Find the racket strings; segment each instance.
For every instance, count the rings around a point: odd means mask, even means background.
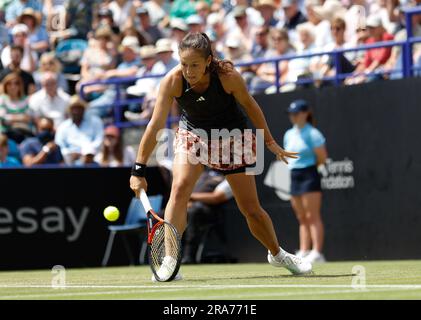
[[[177,234],[170,225],[163,223],[156,228],[150,247],[150,251],[151,265],[154,272],[162,281],[168,280],[175,273],[178,266],[178,263],[181,257],[181,253],[180,242]]]

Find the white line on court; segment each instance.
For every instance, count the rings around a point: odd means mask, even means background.
[[[261,285],[257,284],[243,285],[220,285],[216,284],[202,285],[167,285],[163,284],[153,285],[104,285],[72,284],[61,287],[64,289],[147,289],[156,288],[203,289],[229,289],[266,288],[333,288],[356,289],[364,288],[369,289],[421,289],[421,284],[409,285],[405,284],[371,285],[360,286],[344,285],[284,285],[280,284],[270,285]],[[0,284],[0,288],[16,288],[21,289],[40,288],[49,288],[54,289],[51,285],[25,284]]]
[[[222,299],[227,298],[232,299],[255,298],[264,298],[289,297],[307,295],[325,295],[351,293],[367,293],[382,292],[390,290],[392,288],[378,288],[380,289],[360,290],[353,289],[343,290],[313,291],[283,292],[240,294],[224,293],[220,295],[208,296],[204,297],[204,299]],[[64,292],[54,290],[56,293],[49,292],[37,294],[6,295],[0,296],[0,300],[21,299],[34,299],[51,297],[58,298],[83,296],[108,295],[131,294],[139,294],[143,293],[148,294],[152,292],[162,292],[162,290],[148,290],[145,292],[139,292],[135,290],[123,291],[118,290],[110,291],[80,292]],[[178,296],[176,300],[181,300],[185,299],[189,300],[193,299],[194,300],[198,298],[197,295],[192,296],[190,295],[186,295],[182,296]],[[184,289],[179,288],[177,289],[167,290],[164,292],[171,291],[181,291]],[[398,288],[398,290],[407,290],[407,288]]]

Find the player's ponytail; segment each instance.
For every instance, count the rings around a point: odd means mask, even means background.
[[[313,126],[317,125],[316,124],[314,116],[312,111],[310,110],[309,109],[308,114],[306,119],[307,123],[309,123]]]
[[[179,45],[179,51],[187,49],[194,49],[199,51],[206,60],[211,55],[211,61],[208,67],[207,66],[207,71],[213,73],[227,73],[233,70],[233,63],[227,60],[223,60],[216,58],[212,49],[211,42],[209,38],[206,33],[188,33],[183,39]]]

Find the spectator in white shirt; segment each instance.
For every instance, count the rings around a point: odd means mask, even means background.
[[[68,94],[58,87],[58,78],[56,73],[52,72],[44,72],[41,77],[41,82],[42,88],[31,96],[29,100],[29,106],[33,113],[35,118],[38,118],[44,116],[48,117],[54,120],[54,124],[55,128],[66,119],[66,110],[70,100],[70,95]]]
[[[17,24],[12,28],[11,33],[13,37],[13,44],[20,46],[24,49],[22,60],[20,65],[21,69],[27,72],[32,73],[36,68],[38,60],[36,52],[32,50],[30,45],[28,36],[29,34],[29,30],[27,26],[23,24]],[[1,61],[4,66],[8,66],[11,62],[11,46],[9,45],[4,48],[1,53]]]
[[[325,11],[323,6],[319,5],[315,5],[316,1],[312,0],[306,0],[306,8],[308,16],[308,21],[313,29],[315,37],[314,42],[314,46],[321,51],[327,44],[333,41],[330,28],[330,23],[324,16]]]
[[[103,124],[101,119],[93,115],[88,116],[84,113],[87,107],[87,103],[78,96],[76,95],[71,97],[68,108],[70,118],[61,123],[57,129],[55,138],[55,142],[60,146],[66,164],[73,165],[80,165],[84,164],[84,154],[88,154],[84,150],[90,150],[89,154],[94,156],[99,150],[103,140]]]

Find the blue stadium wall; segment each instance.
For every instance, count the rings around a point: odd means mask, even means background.
[[[307,98],[313,106],[318,128],[325,134],[329,154],[328,175],[323,178],[324,195],[322,212],[325,225],[325,255],[330,260],[421,259],[421,153],[420,132],[421,106],[421,79],[378,82],[357,86],[336,88],[306,89],[284,94],[255,96],[262,107],[274,136],[280,143],[284,133],[290,126],[285,110],[289,103],[296,98]],[[69,267],[91,267],[100,265],[108,238],[107,223],[102,216],[103,207],[116,204],[124,215],[115,223],[121,223],[132,196],[128,183],[130,168],[100,169],[46,169],[0,170],[0,243],[2,255],[0,266],[1,270],[48,268],[58,265]],[[284,200],[282,173],[275,170],[274,156],[265,150],[265,171],[256,178],[261,202],[272,218],[282,246],[291,252],[298,248],[298,226],[289,202]],[[265,262],[266,251],[249,233],[245,221],[232,200],[226,213],[227,249],[238,262]],[[166,174],[162,169],[152,168],[147,174],[151,194],[162,192],[168,198],[169,186]],[[129,264],[121,239],[117,238],[109,265]],[[134,252],[138,250],[138,238],[133,235],[129,242]]]

